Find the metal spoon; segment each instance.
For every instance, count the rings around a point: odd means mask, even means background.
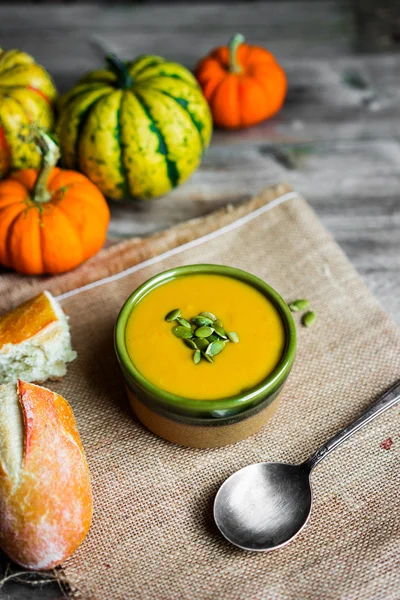
[[[367,423],[400,401],[400,381],[385,393],[351,424],[335,435],[302,464],[298,465],[267,462],[249,465],[230,476],[219,489],[214,502],[214,515],[215,521],[222,535],[233,544],[245,550],[264,551],[276,549],[290,542],[305,526],[310,516],[312,504],[312,492],[310,475],[315,466],[331,452]]]

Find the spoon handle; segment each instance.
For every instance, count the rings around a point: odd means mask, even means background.
[[[310,457],[304,464],[310,471],[333,450],[341,444],[365,425],[383,412],[395,405],[400,399],[400,380],[395,385],[388,390],[351,424],[346,427],[331,438]]]

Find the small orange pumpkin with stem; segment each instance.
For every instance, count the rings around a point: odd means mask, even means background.
[[[25,274],[53,274],[62,273],[76,267],[99,251],[105,242],[110,215],[107,203],[99,190],[86,176],[71,170],[65,170],[55,167],[60,155],[59,147],[52,138],[41,130],[33,129],[32,134],[35,142],[42,155],[42,165],[40,170],[28,169],[17,171],[8,178],[0,182],[0,264]]]
[[[276,61],[272,53],[263,48],[246,44],[241,34],[237,34],[232,37],[228,45],[216,48],[197,65],[195,73],[204,95],[209,103],[215,124],[219,127],[226,128],[239,128],[254,125],[274,115],[281,107],[285,99],[287,88],[287,82],[285,72]]]

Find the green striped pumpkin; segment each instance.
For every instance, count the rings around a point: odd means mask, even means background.
[[[108,55],[108,69],[94,71],[86,76],[68,93],[61,99],[58,130],[65,167],[80,170],[93,181],[108,198],[115,200],[130,198],[149,199],[165,194],[188,178],[199,165],[203,152],[209,143],[212,131],[212,119],[208,105],[193,75],[185,67],[156,56],[142,56],[132,62],[123,62],[113,55]]]

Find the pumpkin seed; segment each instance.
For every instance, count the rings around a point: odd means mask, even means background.
[[[198,327],[204,326],[208,326],[212,325],[213,321],[207,317],[202,316],[198,315],[199,316],[194,317],[191,319],[192,323]]]
[[[197,350],[196,349],[198,348],[193,340],[188,338],[183,340],[184,342],[189,348]]]
[[[207,312],[201,312],[200,311],[199,316],[203,316],[210,319],[214,322],[217,318],[213,313],[209,312],[205,311]]]
[[[175,310],[171,310],[165,317],[165,319],[167,322],[171,322],[177,319],[181,314],[181,309],[173,309]]]
[[[289,309],[293,312],[297,312],[306,309],[309,305],[309,301],[305,299],[298,299],[289,304]]]
[[[225,330],[221,327],[217,325],[216,326],[214,322],[214,325],[213,325],[215,333],[220,337],[226,339],[227,337]]]
[[[220,339],[218,335],[213,334],[211,335],[207,338],[207,340],[210,344],[212,342]]]
[[[191,324],[185,319],[181,317],[179,317],[176,319],[178,323],[182,326],[187,327],[185,328],[191,329]]]
[[[228,332],[227,335],[230,341],[231,341],[236,344],[237,343],[239,342],[239,337],[237,333],[235,332]]]
[[[194,352],[193,357],[193,361],[196,365],[197,364],[201,361],[201,351],[198,349]]]
[[[218,354],[224,349],[225,345],[223,341],[221,340],[217,340],[211,343],[210,343],[205,352],[206,354],[210,356],[214,356]]]
[[[201,354],[209,363],[213,363],[214,362],[212,357],[204,352],[202,350]]]
[[[191,338],[192,336],[192,331],[186,327],[179,325],[172,328],[172,332],[177,338],[184,339]]]
[[[309,327],[310,326],[315,322],[316,318],[316,313],[313,311],[308,311],[303,317],[302,322],[305,327]]]
[[[194,340],[194,342],[197,348],[201,349],[199,350],[204,350],[208,347],[209,343],[207,339],[205,338],[198,338]]]
[[[213,357],[223,351],[225,344],[231,341],[235,343],[239,343],[239,337],[237,333],[233,332],[227,333],[224,328],[222,320],[217,318],[213,313],[207,312],[203,312],[193,317],[189,321],[181,316],[181,309],[174,309],[165,316],[165,320],[170,322],[175,321],[178,323],[170,330],[176,337],[182,339],[186,346],[193,350],[192,358],[195,365],[199,364],[202,358],[206,359],[210,364],[214,362]]]
[[[208,326],[202,326],[195,330],[194,334],[196,337],[203,338],[208,338],[213,332],[213,328]]]

